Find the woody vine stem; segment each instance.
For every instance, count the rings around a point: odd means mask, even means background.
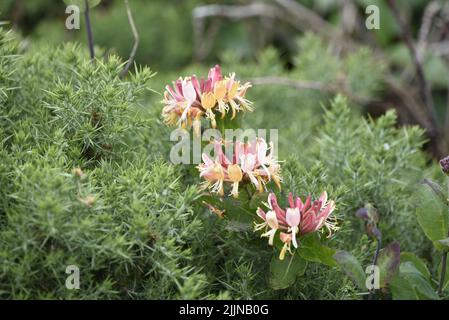
[[[441,272],[438,290],[438,294],[441,295],[443,290],[444,282],[446,273],[447,257],[447,251],[445,251],[444,253],[443,251],[442,261]],[[449,196],[449,175],[447,178],[448,194],[448,198]],[[448,231],[448,235],[449,237],[449,233]]]
[[[86,23],[86,27],[88,39],[88,43],[90,55],[91,60],[94,60],[95,55],[94,52],[94,48],[92,31],[90,19],[89,5],[88,0],[85,0],[85,12],[84,12]]]

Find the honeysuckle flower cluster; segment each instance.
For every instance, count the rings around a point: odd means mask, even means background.
[[[223,77],[220,66],[217,65],[209,70],[207,80],[199,79],[194,75],[185,78],[180,77],[177,81],[173,82],[173,86],[167,85],[164,94],[164,107],[162,113],[165,122],[169,125],[178,125],[184,128],[191,127],[195,120],[200,120],[203,116],[209,119],[213,128],[216,128],[216,113],[219,112],[223,118],[229,110],[232,112],[231,119],[235,117],[237,112],[242,111],[252,111],[252,103],[245,98],[247,89],[252,85],[248,82],[241,84],[235,77],[235,73],[232,73],[228,76]]]
[[[281,188],[280,184],[282,179],[280,175],[280,165],[273,155],[273,143],[268,144],[263,138],[258,138],[251,142],[244,143],[240,141],[235,142],[231,160],[228,158],[222,148],[226,147],[226,143],[222,141],[214,141],[215,159],[211,159],[206,153],[202,154],[203,163],[198,166],[201,178],[205,179],[204,188],[209,188],[212,192],[217,193],[222,196],[224,195],[224,183],[228,183],[232,185],[230,194],[234,197],[238,197],[240,184],[250,182],[258,191],[263,192],[266,188],[266,183],[273,180],[278,187]]]
[[[202,188],[221,197],[202,202],[207,208],[221,218],[227,216],[228,212],[222,208],[222,197],[228,196],[238,198],[240,189],[245,188],[249,194],[248,203],[239,200],[239,210],[244,207],[250,208],[249,201],[257,198],[251,196],[254,189],[259,192],[268,192],[267,184],[272,181],[280,190],[282,181],[280,164],[274,155],[274,146],[272,142],[267,143],[263,138],[257,138],[249,142],[217,140],[213,141],[214,156],[210,157],[206,153],[202,153],[202,162],[197,167],[202,183]],[[183,128],[189,128],[193,126],[194,132],[199,132],[202,117],[207,119],[211,122],[211,127],[215,128],[217,124],[216,116],[220,114],[222,118],[230,113],[230,120],[234,119],[237,113],[241,111],[253,111],[252,103],[245,98],[246,93],[251,84],[247,82],[242,84],[235,79],[235,72],[224,77],[218,65],[210,69],[207,79],[198,79],[195,75],[177,79],[172,86],[167,85],[163,100],[164,106],[162,113],[166,125],[178,125]],[[265,211],[259,207],[253,216],[259,217],[264,221],[255,225],[255,232],[263,230],[262,237],[268,237],[268,245],[274,245],[274,240],[277,235],[283,245],[278,259],[283,260],[287,252],[292,253],[292,244],[294,248],[300,247],[299,238],[308,234],[321,231],[327,228],[329,236],[337,229],[336,220],[330,217],[335,208],[335,202],[328,199],[327,192],[323,192],[317,200],[309,196],[304,201],[299,197],[293,198],[292,193],[288,195],[289,207],[281,208],[278,203],[275,194],[270,191],[266,205],[269,210]],[[442,160],[441,164],[444,171],[448,166],[449,161]]]
[[[264,230],[262,237],[269,237],[268,241],[269,245],[273,245],[275,236],[279,233],[279,237],[283,244],[284,244],[279,257],[282,261],[285,257],[286,252],[291,252],[291,243],[295,248],[299,248],[297,237],[318,231],[324,227],[328,230],[330,236],[332,232],[338,229],[335,222],[330,217],[335,208],[335,201],[328,201],[328,196],[325,190],[318,199],[314,201],[310,195],[304,201],[299,197],[294,198],[291,192],[288,196],[289,207],[283,209],[279,206],[275,193],[270,193],[268,197],[267,208],[270,209],[266,212],[259,207],[256,214],[264,221],[255,225],[255,231]]]

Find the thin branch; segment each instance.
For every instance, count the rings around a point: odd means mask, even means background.
[[[248,5],[218,5],[214,4],[201,6],[194,8],[192,12],[194,31],[195,53],[194,52],[195,60],[200,61],[206,57],[212,47],[214,38],[219,30],[220,26],[219,20],[215,21],[206,33],[206,19],[210,17],[221,18],[235,20],[247,19],[257,17],[261,17],[271,19],[285,20],[285,14],[278,7],[264,3],[253,3]]]
[[[249,80],[252,84],[257,85],[278,85],[287,86],[298,89],[310,89],[324,91],[334,91],[330,86],[323,84],[325,83],[317,82],[313,81],[313,82],[297,80],[283,77],[271,76],[267,76],[265,77],[261,77],[253,78]]]
[[[441,272],[438,289],[438,294],[441,295],[443,291],[444,283],[446,275],[447,254],[447,252],[444,252],[442,258],[442,267]],[[449,193],[449,176],[447,179],[448,195]],[[449,237],[449,233],[448,231],[448,235]]]
[[[321,35],[325,38],[338,44],[343,44],[348,47],[352,47],[353,43],[350,39],[346,38],[331,25],[314,12],[306,7],[294,1],[288,0],[275,0],[275,5],[260,2],[256,2],[246,5],[219,5],[215,4],[199,6],[193,9],[192,13],[194,29],[195,47],[198,51],[208,44],[203,42],[205,41],[206,19],[211,17],[235,20],[239,20],[255,18],[263,18],[267,20],[274,20],[284,22],[288,24],[299,31],[310,30]],[[196,53],[197,61],[203,55]]]
[[[444,129],[446,140],[446,148],[449,149],[449,76],[448,78],[447,92],[446,111],[446,116],[445,120]],[[449,62],[446,64],[449,65]],[[445,59],[448,61],[449,59]],[[448,184],[449,186],[449,182],[448,180]],[[448,191],[448,195],[449,197],[449,193]]]
[[[134,62],[140,39],[139,36],[137,29],[135,25],[133,17],[128,0],[124,0],[124,1],[126,8],[129,23],[133,34],[134,40],[134,44],[127,63],[125,67],[122,71],[119,78],[123,78],[128,72],[133,62]]]
[[[449,56],[449,41],[439,41],[441,42],[436,42],[428,44],[428,50],[435,56]]]
[[[427,130],[431,130],[432,124],[428,114],[425,113],[425,109],[423,109],[423,106],[419,103],[419,99],[415,99],[413,94],[411,94],[412,90],[411,88],[405,88],[394,78],[390,76],[386,76],[382,79],[394,95],[402,101],[404,106],[410,114],[417,125],[418,124]]]
[[[207,5],[201,6],[194,8],[192,14],[194,19],[203,19],[209,17],[220,17],[232,19],[242,19],[254,17],[258,17],[262,16],[272,18],[282,18],[283,14],[277,7],[268,4],[262,3],[254,3],[247,5]]]
[[[440,295],[442,294],[444,283],[446,272],[447,256],[447,252],[445,252],[443,253],[442,262],[442,268],[439,282],[438,293]]]
[[[213,48],[214,40],[219,31],[222,24],[220,20],[216,21],[205,33],[204,30],[204,19],[198,19],[194,21],[194,34],[195,48],[194,57],[195,61],[201,61],[206,58],[212,49]]]
[[[92,31],[90,18],[89,5],[88,0],[85,0],[85,12],[84,12],[86,23],[86,27],[88,39],[88,43],[90,54],[90,59],[93,61],[95,57],[94,49],[94,45]]]
[[[415,66],[419,84],[420,91],[420,95],[423,102],[426,106],[434,126],[434,132],[428,132],[434,138],[438,133],[437,117],[429,84],[426,79],[422,65],[420,61],[414,44],[412,38],[411,32],[409,26],[402,21],[398,8],[397,8],[395,0],[388,0],[388,4],[400,28],[402,35],[404,41],[409,50],[413,62]]]
[[[253,78],[248,80],[254,85],[274,85],[287,86],[292,88],[301,90],[305,89],[318,90],[323,92],[336,93],[341,93],[347,96],[351,99],[359,102],[364,104],[369,101],[367,98],[355,95],[342,87],[344,86],[335,85],[331,85],[325,84],[321,82],[311,81],[306,81],[291,79],[283,77],[271,76],[261,77]]]
[[[377,245],[373,260],[372,265],[375,266],[377,265],[377,262],[380,250],[381,250],[382,241],[380,236],[378,239],[377,237]],[[374,288],[372,289],[371,289],[369,293],[368,300],[372,300],[375,290]],[[374,284],[374,277],[372,281],[372,284]]]
[[[299,2],[291,0],[275,0],[275,2],[285,9],[285,11],[295,15],[298,21],[305,24],[306,28],[318,33],[326,33],[326,31],[332,31],[336,30],[329,23],[320,16],[313,11],[302,5]],[[332,32],[330,33],[336,33]]]
[[[419,32],[418,38],[417,49],[418,60],[421,62],[428,43],[427,39],[432,25],[433,19],[437,13],[440,9],[439,3],[435,1],[431,1],[426,7],[423,14],[421,26]]]

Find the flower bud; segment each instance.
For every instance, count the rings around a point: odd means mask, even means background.
[[[368,221],[370,219],[368,211],[365,207],[361,207],[363,208],[358,209],[355,215],[359,218],[365,221]]]
[[[228,173],[229,179],[233,182],[239,182],[242,180],[243,176],[242,170],[241,170],[240,166],[236,164],[233,164],[228,166]]]
[[[96,199],[94,196],[90,195],[89,195],[85,198],[80,198],[79,201],[85,205],[90,208],[95,203]]]
[[[84,177],[84,172],[79,168],[74,168],[72,172],[73,172],[74,176],[79,179],[85,178]]]
[[[227,90],[225,81],[220,81],[216,83],[214,89],[214,96],[216,100],[223,100],[226,94],[226,92]]]
[[[449,176],[449,156],[448,156],[444,158],[439,161],[439,163],[443,172],[447,175]]]
[[[214,107],[216,103],[216,100],[213,93],[211,92],[206,92],[205,94],[204,92],[201,98],[201,102],[202,106],[206,109],[210,109]]]

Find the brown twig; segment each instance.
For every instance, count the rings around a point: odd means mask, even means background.
[[[213,48],[214,40],[221,26],[221,21],[216,21],[205,33],[205,21],[202,19],[194,20],[194,34],[195,48],[194,57],[195,61],[200,61],[204,60]]]
[[[449,56],[449,41],[441,41],[439,42],[434,42],[427,45],[428,50],[435,56]]]
[[[427,39],[431,29],[433,19],[437,13],[440,9],[439,3],[435,1],[431,1],[426,7],[423,14],[422,21],[418,36],[417,50],[418,60],[421,62],[428,43],[428,39]]]
[[[297,18],[298,23],[302,23],[305,28],[314,32],[335,34],[335,28],[325,20],[313,11],[302,5],[299,2],[291,0],[275,0],[275,2],[283,8],[287,12],[293,15]]]
[[[416,69],[417,76],[419,84],[420,94],[422,100],[425,105],[426,106],[433,124],[432,131],[428,133],[434,138],[438,135],[438,130],[437,117],[429,84],[426,79],[422,65],[417,53],[415,46],[413,42],[411,32],[409,27],[401,18],[395,0],[388,0],[388,4],[400,28],[402,35],[402,37],[409,51]]]
[[[305,81],[275,76],[268,76],[264,77],[260,77],[254,78],[247,80],[256,86],[259,85],[274,85],[287,86],[296,89],[302,90],[306,89],[317,90],[324,92],[333,93],[341,93],[347,96],[351,99],[363,104],[368,102],[368,99],[357,95],[347,90],[341,85],[333,85],[325,84],[321,82],[311,81]]]
[[[195,52],[194,54],[195,60],[200,61],[204,59],[210,51],[212,47],[214,38],[219,30],[220,24],[215,21],[206,33],[206,19],[212,17],[235,20],[248,19],[250,18],[261,17],[269,19],[285,19],[282,11],[278,7],[264,3],[253,3],[248,5],[218,5],[216,4],[200,6],[195,8],[192,13],[194,30]]]
[[[282,18],[282,13],[277,7],[264,3],[253,3],[248,5],[216,5],[216,4],[200,6],[195,8],[194,9],[192,14],[194,19],[203,19],[209,17],[220,17],[234,19],[242,19],[261,16],[273,18]]]
[[[444,127],[444,130],[447,141],[446,142],[446,146],[449,150],[449,76],[448,79],[447,93],[446,110],[446,115]]]
[[[133,34],[134,40],[134,44],[127,63],[125,67],[120,74],[120,78],[123,78],[128,72],[133,62],[134,62],[139,43],[139,35],[136,27],[134,21],[132,13],[129,5],[129,1],[128,0],[124,0],[124,1],[126,8],[129,23]]]
[[[92,31],[91,25],[90,16],[89,4],[87,0],[85,0],[85,9],[84,16],[85,14],[86,27],[88,39],[88,45],[90,54],[90,58],[92,62],[93,61],[95,57],[94,49],[94,45]]]
[[[377,266],[378,257],[381,249],[382,244],[382,240],[380,235],[376,240],[377,240],[377,244],[373,259],[372,265],[375,266]],[[373,288],[369,290],[369,293],[368,300],[372,300],[374,296],[375,290],[374,288]],[[374,284],[374,279],[373,277],[372,284]]]
[[[330,86],[324,84],[324,83],[312,81],[304,81],[287,78],[283,77],[271,76],[266,76],[264,77],[260,77],[249,79],[250,82],[254,85],[278,85],[287,86],[298,89],[310,89],[324,91],[333,91]]]
[[[414,122],[424,128],[429,129],[432,125],[430,120],[428,116],[423,109],[422,105],[417,101],[411,93],[411,89],[405,88],[397,80],[390,76],[385,76],[383,80],[388,86],[392,93],[403,102],[403,106],[405,107],[412,117]]]

